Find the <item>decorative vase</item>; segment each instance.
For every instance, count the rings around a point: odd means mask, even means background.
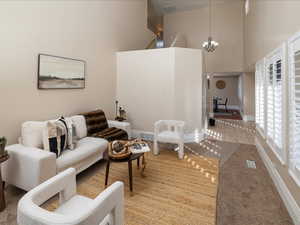
[[[7,141],[5,137],[1,137],[0,140],[0,157],[6,154],[5,148]]]

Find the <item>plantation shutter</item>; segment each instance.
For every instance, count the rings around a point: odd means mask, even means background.
[[[290,131],[293,132],[294,143],[295,153],[297,156],[297,153],[300,154],[300,107],[300,50],[294,53],[293,71],[292,76],[293,74],[292,92],[293,96],[292,97],[293,102],[290,108],[290,113],[292,121],[293,119],[292,125],[291,123],[293,129]]]
[[[274,64],[270,63],[267,68],[267,134],[270,139],[273,139],[274,135],[274,93],[273,74],[273,65]]]
[[[283,98],[283,93],[282,70],[281,71],[282,64],[282,59],[277,59],[274,65],[274,116],[274,141],[277,146],[278,147],[282,150],[283,147],[282,144],[283,128],[282,130],[283,124],[283,106],[282,102]],[[278,153],[282,155],[281,151]]]
[[[289,149],[291,166],[292,171],[296,169],[297,165],[300,170],[300,33],[293,38],[289,42],[289,82],[290,80],[289,87],[290,92],[289,95],[289,115],[288,113],[289,121]],[[297,181],[299,182],[300,178]]]
[[[260,97],[259,89],[260,81],[260,75],[258,65],[256,65],[255,78],[255,117],[256,125],[259,126],[260,122],[260,103],[259,105]]]
[[[270,54],[266,59],[266,82],[267,94],[266,105],[267,111],[266,115],[267,123],[267,138],[268,142],[275,154],[282,163],[284,163],[285,155],[283,147],[283,92],[284,86],[283,82],[284,74],[284,66],[283,62],[285,62],[284,47],[280,47]]]
[[[264,66],[264,62],[263,60],[259,62],[256,65],[255,81],[256,81],[255,87],[256,101],[256,122],[258,130],[264,135],[265,125],[265,118],[264,120],[265,112],[265,102],[264,104],[265,96],[265,83]]]

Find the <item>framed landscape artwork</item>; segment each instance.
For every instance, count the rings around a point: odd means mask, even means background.
[[[38,89],[81,89],[85,88],[85,61],[81,60],[55,56],[43,54],[39,54],[38,59]]]

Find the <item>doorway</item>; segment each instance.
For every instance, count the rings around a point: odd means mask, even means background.
[[[213,117],[217,119],[224,119],[243,120],[241,115],[242,95],[242,82],[240,73],[213,73],[209,79],[210,87],[209,89],[212,100],[212,109]]]

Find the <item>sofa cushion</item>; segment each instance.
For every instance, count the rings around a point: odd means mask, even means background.
[[[93,134],[92,136],[94,137],[103,138],[107,140],[107,141],[122,140],[128,140],[128,136],[127,132],[121,129],[114,127],[109,127],[111,128],[107,128],[99,132]]]
[[[98,110],[90,112],[81,114],[85,117],[86,123],[88,136],[91,136],[96,133],[100,132],[108,127],[107,118],[106,120],[105,113],[101,110]]]
[[[57,158],[56,162],[58,171],[61,171],[62,168],[66,168],[71,167],[81,161],[92,155],[99,153],[103,153],[107,148],[108,144],[108,142],[104,139],[90,137],[86,137],[82,139],[80,139],[77,143],[76,148],[73,150],[65,150],[60,157]]]
[[[33,147],[41,149],[43,149],[43,131],[46,126],[46,122],[44,121],[27,121],[22,124],[21,133],[21,141],[24,146],[29,147]]]
[[[75,132],[77,137],[81,139],[82,138],[86,137],[87,135],[87,128],[85,119],[83,115],[77,115],[70,117],[72,121],[74,126],[75,126]]]

